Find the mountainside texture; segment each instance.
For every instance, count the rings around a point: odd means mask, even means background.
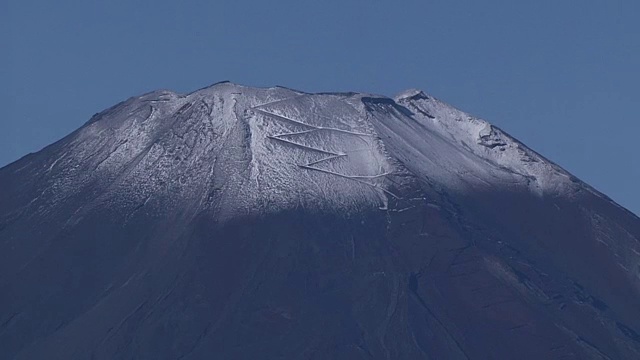
[[[280,87],[259,89],[223,82],[186,95],[162,90],[134,97],[100,113],[75,132],[44,149],[0,169],[0,359],[640,359],[640,219],[496,127],[413,89],[393,99],[369,94],[347,93],[309,94]]]

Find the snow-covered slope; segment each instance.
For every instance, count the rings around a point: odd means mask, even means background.
[[[283,88],[255,89],[225,82],[185,95],[180,95],[167,91],[158,91],[128,100],[95,116],[82,128],[56,147],[43,167],[49,183],[44,191],[52,193],[48,200],[56,202],[72,196],[79,188],[104,184],[110,186],[109,199],[96,197],[96,205],[104,201],[135,207],[159,197],[171,203],[183,201],[205,207],[212,191],[220,192],[231,203],[224,206],[226,211],[275,211],[300,205],[351,209],[374,204],[383,208],[390,193],[385,179],[397,169],[393,164],[399,159],[419,175],[460,191],[471,191],[483,187],[527,188],[540,196],[544,192],[570,192],[574,184],[569,175],[486,122],[471,117],[428,97],[421,92],[409,92],[398,97],[396,103],[384,97],[359,94],[307,94]],[[398,159],[388,156],[385,145],[399,150]],[[28,161],[21,169],[14,170],[16,176],[30,168]]]
[[[256,89],[223,83],[186,95],[178,95],[164,90],[131,99],[95,116],[90,122],[60,145],[45,165],[54,202],[70,197],[80,188],[104,184],[110,186],[109,197],[93,200],[100,204],[106,201],[121,206],[135,207],[150,201],[185,202],[206,208],[213,192],[219,192],[225,200],[224,211],[257,212],[274,211],[299,206],[309,206],[350,209],[373,204],[383,207],[386,200],[384,178],[392,169],[381,144],[362,110],[354,107],[359,97],[341,94],[309,95],[282,88]],[[308,109],[324,109],[321,113]],[[30,165],[14,173],[24,172]]]
[[[454,108],[418,90],[409,90],[396,96],[396,102],[412,112],[411,117],[417,122],[415,126],[425,132],[439,136],[459,149],[466,150],[466,156],[470,157],[470,161],[462,163],[462,167],[468,163],[484,168],[485,172],[471,167],[457,169],[458,173],[468,174],[472,181],[478,181],[490,186],[504,187],[526,184],[530,191],[541,196],[545,194],[566,194],[572,192],[575,186],[570,174],[542,157],[493,125]]]
[[[0,294],[0,322],[0,351],[10,358],[130,357],[141,358],[201,358],[217,354],[224,358],[286,357],[291,358],[506,358],[524,351],[520,358],[634,358],[640,354],[640,219],[496,127],[413,89],[391,98],[369,94],[349,93],[310,94],[280,87],[252,88],[224,82],[187,94],[159,91],[131,98],[94,116],[82,127],[53,145],[0,169]]]

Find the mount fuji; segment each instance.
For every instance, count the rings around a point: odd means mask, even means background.
[[[307,93],[281,87],[253,88],[224,82],[185,95],[163,90],[131,98],[93,116],[86,124],[61,140],[0,169],[0,355],[7,359],[602,359],[640,359],[640,218],[490,123],[454,108],[419,90],[407,90],[394,98],[362,93]]]

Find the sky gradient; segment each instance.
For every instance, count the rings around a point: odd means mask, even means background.
[[[403,1],[230,1],[57,1],[3,0],[0,7],[0,167],[57,140],[82,125],[93,114],[131,96],[161,88],[189,92],[224,79],[250,86],[281,85],[309,92],[326,91],[361,91],[391,96],[407,88],[419,88],[440,99],[495,124],[632,211],[640,215],[640,163],[637,137],[640,130],[637,114],[640,78],[640,0],[515,2],[511,0]]]

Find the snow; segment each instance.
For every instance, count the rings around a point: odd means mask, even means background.
[[[567,194],[575,185],[571,180],[571,175],[556,165],[536,153],[498,128],[485,121],[458,110],[418,90],[409,90],[394,97],[396,102],[412,112],[412,118],[416,121],[423,132],[438,135],[439,139],[452,145],[456,151],[464,153],[448,163],[455,163],[455,172],[478,187],[487,182],[493,185],[511,187],[526,187],[529,191],[538,195]],[[461,156],[471,161],[460,161]],[[478,169],[479,164],[483,169]]]
[[[45,170],[50,173],[48,191],[53,192],[54,203],[72,197],[80,189],[101,183],[110,190],[99,194],[79,214],[93,207],[116,204],[131,208],[146,208],[159,214],[183,204],[198,204],[194,212],[205,209],[224,212],[223,217],[241,213],[265,213],[298,207],[352,211],[364,208],[386,208],[389,199],[397,197],[390,188],[395,175],[408,172],[413,176],[450,190],[462,193],[497,187],[515,191],[529,191],[539,196],[556,193],[570,193],[577,185],[566,172],[490,124],[451,107],[418,90],[407,90],[393,99],[375,95],[354,93],[310,94],[280,87],[268,88],[252,88],[224,82],[184,95],[162,90],[129,99],[95,116],[83,127],[62,142]]]

